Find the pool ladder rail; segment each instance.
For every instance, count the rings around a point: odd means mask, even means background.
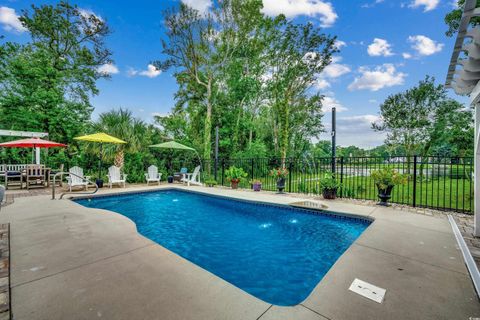
[[[61,194],[59,199],[62,199],[64,195],[69,194],[93,194],[97,193],[99,188],[97,184],[86,178],[70,172],[58,172],[54,175],[53,179],[52,188],[52,200],[56,200],[56,194],[55,190],[56,184],[56,180],[57,176],[62,175],[68,175],[77,177],[88,183],[88,185],[94,185],[96,189],[92,192],[75,192],[67,191],[69,192],[64,192]],[[87,189],[88,191],[88,186]]]

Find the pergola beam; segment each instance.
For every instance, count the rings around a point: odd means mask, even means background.
[[[480,16],[480,9],[476,9],[476,0],[466,0],[465,2],[464,9],[460,23],[458,32],[448,70],[446,82],[446,86],[450,88],[454,75],[455,71],[459,62],[459,57],[460,53],[463,49],[464,40],[468,32],[468,28],[470,23],[470,19],[474,16]]]
[[[471,104],[474,108],[475,112],[474,157],[474,210],[474,235],[480,238],[480,26],[469,30],[470,22],[472,17],[480,16],[480,8],[476,8],[477,0],[466,0],[463,13],[461,19],[458,33],[449,66],[445,86],[448,88],[453,88],[457,94],[470,96]],[[467,52],[465,59],[459,59],[461,51]],[[466,37],[473,40],[469,43],[464,43]]]
[[[10,130],[4,130],[0,129],[0,136],[6,136],[25,137],[33,137],[40,138],[47,137],[48,135],[48,133],[36,132],[20,131]]]
[[[22,137],[41,138],[47,137],[49,133],[35,132],[22,131],[10,130],[4,130],[0,129],[0,136]],[[36,164],[40,164],[40,148],[36,148],[35,152]]]

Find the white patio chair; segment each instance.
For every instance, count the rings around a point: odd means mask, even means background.
[[[152,165],[148,167],[148,172],[144,174],[147,182],[147,185],[149,185],[149,182],[158,182],[159,186],[160,184],[160,182],[162,173],[159,173],[157,167],[153,165]]]
[[[78,186],[82,186],[86,190],[87,190],[89,182],[87,180],[91,178],[88,176],[84,176],[83,169],[77,166],[75,166],[69,169],[69,173],[71,173],[72,174],[67,177],[67,181],[69,188],[70,193],[72,191],[72,187]]]
[[[120,170],[121,169],[115,166],[112,166],[108,168],[108,176],[107,174],[109,187],[112,188],[113,183],[114,184],[123,184],[124,189],[126,185],[126,179],[127,175],[125,174],[121,174]]]
[[[184,178],[181,179],[181,181],[187,183],[188,186],[190,186],[190,184],[202,186],[203,185],[200,181],[200,175],[199,177],[200,169],[202,167],[198,166],[194,169],[194,172],[192,173],[188,173],[184,174]]]

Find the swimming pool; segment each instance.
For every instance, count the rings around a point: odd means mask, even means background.
[[[287,207],[248,202],[171,189],[152,192],[108,196],[75,200],[86,207],[106,209],[122,214],[135,222],[139,233],[249,293],[269,303],[284,306],[296,305],[305,299],[344,251],[351,245],[370,224],[367,220],[329,216],[305,210]]]

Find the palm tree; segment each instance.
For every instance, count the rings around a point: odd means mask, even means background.
[[[106,145],[104,149],[105,159],[113,159],[116,166],[120,168],[124,167],[124,160],[125,152],[138,152],[148,144],[148,127],[146,123],[139,119],[134,117],[130,110],[120,108],[117,110],[113,110],[100,114],[98,121],[93,124],[94,130],[104,132],[121,139],[127,142],[127,144],[111,145]]]

